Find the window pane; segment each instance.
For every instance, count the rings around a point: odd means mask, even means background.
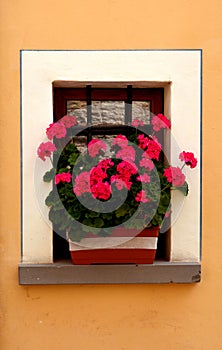
[[[87,105],[86,101],[70,100],[68,100],[67,103],[67,115],[69,115],[76,116],[78,125],[86,125],[87,123]]]
[[[132,104],[132,120],[137,119],[142,120],[144,124],[150,124],[150,102],[146,101],[133,101]]]
[[[124,124],[125,118],[125,106],[124,101],[92,101],[92,123],[93,125],[100,124]]]

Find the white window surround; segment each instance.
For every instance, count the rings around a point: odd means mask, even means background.
[[[94,82],[118,84],[120,82],[130,82],[139,86],[156,87],[164,87],[165,114],[171,118],[172,126],[172,134],[183,151],[193,151],[199,160],[201,156],[200,143],[201,103],[201,50],[188,50],[100,51],[43,51],[23,50],[21,54],[21,80],[22,140],[22,262],[34,264],[39,263],[52,263],[52,231],[50,223],[46,221],[42,214],[36,199],[36,178],[42,179],[42,174],[49,169],[49,163],[43,161],[37,178],[36,173],[36,151],[38,146],[43,140],[46,126],[53,121],[53,106],[52,85],[55,81],[58,87],[72,83],[78,85],[82,82]],[[170,261],[199,262],[200,256],[200,160],[196,169],[187,170],[187,179],[190,188],[189,195],[185,199],[180,214],[171,228],[171,244]],[[50,189],[50,185],[39,181],[39,194],[43,201]],[[179,164],[178,155],[171,147],[171,163],[175,166]],[[174,193],[172,201],[176,208],[179,193]],[[47,207],[45,206],[45,216],[47,215]]]

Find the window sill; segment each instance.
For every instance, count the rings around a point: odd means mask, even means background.
[[[31,285],[74,284],[151,284],[174,283],[193,283],[200,282],[201,271],[201,267],[200,263],[189,263],[157,261],[151,265],[74,265],[69,261],[64,260],[51,264],[33,264],[21,263],[19,266],[19,285]]]

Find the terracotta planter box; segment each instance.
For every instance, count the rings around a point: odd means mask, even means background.
[[[89,235],[77,243],[70,241],[69,243],[69,247],[72,263],[77,265],[100,264],[152,264],[155,258],[159,231],[159,227],[152,227],[154,228],[145,229],[136,236],[133,229],[119,229],[114,232],[111,237],[97,237],[93,235]]]

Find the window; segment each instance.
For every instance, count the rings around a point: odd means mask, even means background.
[[[200,260],[201,204],[201,55],[201,50],[169,50],[93,51],[55,51],[23,50],[21,54],[21,105],[22,127],[22,255],[19,269],[20,275],[20,283],[27,284],[54,283],[133,283],[180,282],[194,282],[199,280]],[[98,89],[122,88],[126,89],[128,85],[132,85],[135,89],[162,88],[164,95],[164,113],[171,118],[172,126],[170,156],[172,163],[177,164],[177,159],[172,137],[187,150],[192,149],[200,161],[197,168],[188,179],[192,190],[171,230],[170,237],[170,262],[162,263],[157,263],[152,266],[105,266],[97,266],[74,268],[70,264],[60,265],[53,263],[53,237],[50,225],[42,214],[42,210],[46,212],[46,208],[39,208],[39,203],[36,199],[37,194],[43,202],[49,190],[46,184],[39,183],[40,189],[36,195],[34,182],[41,178],[47,169],[47,165],[43,164],[34,181],[36,158],[36,149],[41,141],[46,126],[53,121],[53,98],[52,87],[66,89],[81,89],[88,85],[94,86],[95,81]],[[172,195],[173,207],[177,208],[177,196]],[[101,101],[101,97],[94,100]],[[192,124],[192,133],[189,131]]]
[[[134,119],[138,118],[143,121],[145,127],[148,134],[149,129],[151,113],[155,114],[164,113],[164,88],[134,88],[132,84],[121,88],[98,88],[96,83],[82,88],[62,88],[54,87],[53,91],[54,121],[58,121],[63,115],[76,115],[78,123],[77,131],[80,135],[75,137],[75,141],[79,149],[83,150],[84,146],[93,138],[109,138],[110,135],[124,134],[128,135],[127,127]],[[58,234],[54,233],[53,238],[53,255],[54,261],[64,258],[70,259],[70,255],[67,241],[62,238]],[[156,258],[166,259],[169,255],[166,250],[169,246],[166,242],[170,239],[166,233],[159,236]],[[163,134],[159,136],[163,138]]]

